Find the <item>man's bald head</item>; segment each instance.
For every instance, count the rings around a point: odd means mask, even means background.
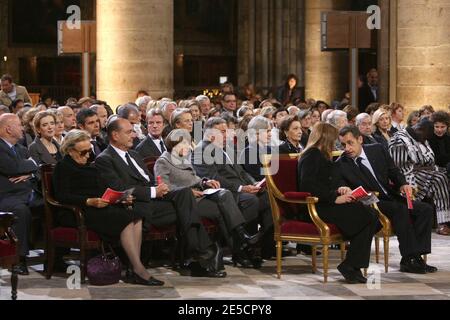
[[[0,115],[0,138],[5,140],[14,145],[23,137],[23,127],[21,122],[18,116],[14,114],[10,114],[6,114]]]
[[[66,131],[68,132],[76,127],[76,121],[75,114],[72,108],[67,106],[65,106],[58,108],[58,110],[63,116],[63,119],[65,130]]]

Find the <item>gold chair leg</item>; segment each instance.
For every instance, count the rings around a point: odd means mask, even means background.
[[[316,274],[317,270],[317,248],[316,246],[312,246],[312,273],[315,274]]]
[[[377,237],[375,237],[375,252],[376,262],[378,265],[379,261],[379,250],[380,252],[379,248],[380,250],[379,238]]]
[[[389,237],[385,236],[384,239],[384,259],[385,269],[385,273],[388,273],[389,269],[389,244],[390,240]]]
[[[277,275],[278,279],[281,279],[282,265],[282,241],[277,241]]]
[[[328,245],[324,245],[323,248],[323,253],[322,251],[323,257],[323,265],[324,281],[325,285],[328,281],[328,263],[329,249]]]
[[[347,243],[343,242],[340,244],[341,256],[341,262],[343,262],[345,258],[346,250],[346,244]]]
[[[367,279],[368,274],[368,270],[366,267],[364,270],[364,277],[366,277]]]

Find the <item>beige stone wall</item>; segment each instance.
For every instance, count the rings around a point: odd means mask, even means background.
[[[305,66],[306,98],[312,98],[329,102],[335,99],[342,99],[349,86],[348,81],[349,66],[348,55],[344,52],[321,52],[321,45],[320,37],[321,29],[321,11],[346,10],[350,8],[350,1],[344,0],[306,0],[306,32],[306,42],[305,46],[306,54]]]
[[[431,103],[437,110],[447,108],[450,104],[450,0],[395,0],[397,7],[397,86],[396,99],[410,109]]]
[[[173,51],[174,41],[173,0],[97,0],[97,94],[99,99],[106,100],[113,106],[136,100],[135,94],[139,89],[147,89],[154,98],[173,95]]]

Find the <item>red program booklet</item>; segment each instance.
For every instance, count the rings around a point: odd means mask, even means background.
[[[409,210],[413,210],[414,209],[413,202],[411,195],[408,193],[407,192],[406,196],[408,208]]]
[[[109,202],[111,204],[116,204],[124,200],[130,195],[134,192],[134,188],[132,189],[127,190],[123,192],[116,191],[109,188],[105,191],[105,192],[102,197],[102,200]]]
[[[356,189],[352,192],[352,196],[354,196],[356,200],[359,200],[368,197],[369,195],[365,189],[362,186]]]

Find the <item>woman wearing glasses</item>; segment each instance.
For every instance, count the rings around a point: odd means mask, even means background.
[[[96,232],[105,241],[114,244],[119,240],[130,261],[133,271],[133,276],[128,280],[132,283],[153,286],[160,286],[165,283],[150,276],[140,260],[140,251],[142,239],[142,216],[134,210],[127,210],[124,205],[130,205],[134,199],[128,198],[124,204],[114,205],[101,199],[104,191],[98,182],[99,172],[87,163],[92,150],[89,133],[78,130],[73,130],[66,136],[60,151],[66,156],[55,166],[53,181],[56,199],[63,204],[76,206],[82,208],[85,214],[85,221],[88,229]],[[59,211],[57,218],[60,225],[66,227],[77,227],[73,213],[66,211]]]

